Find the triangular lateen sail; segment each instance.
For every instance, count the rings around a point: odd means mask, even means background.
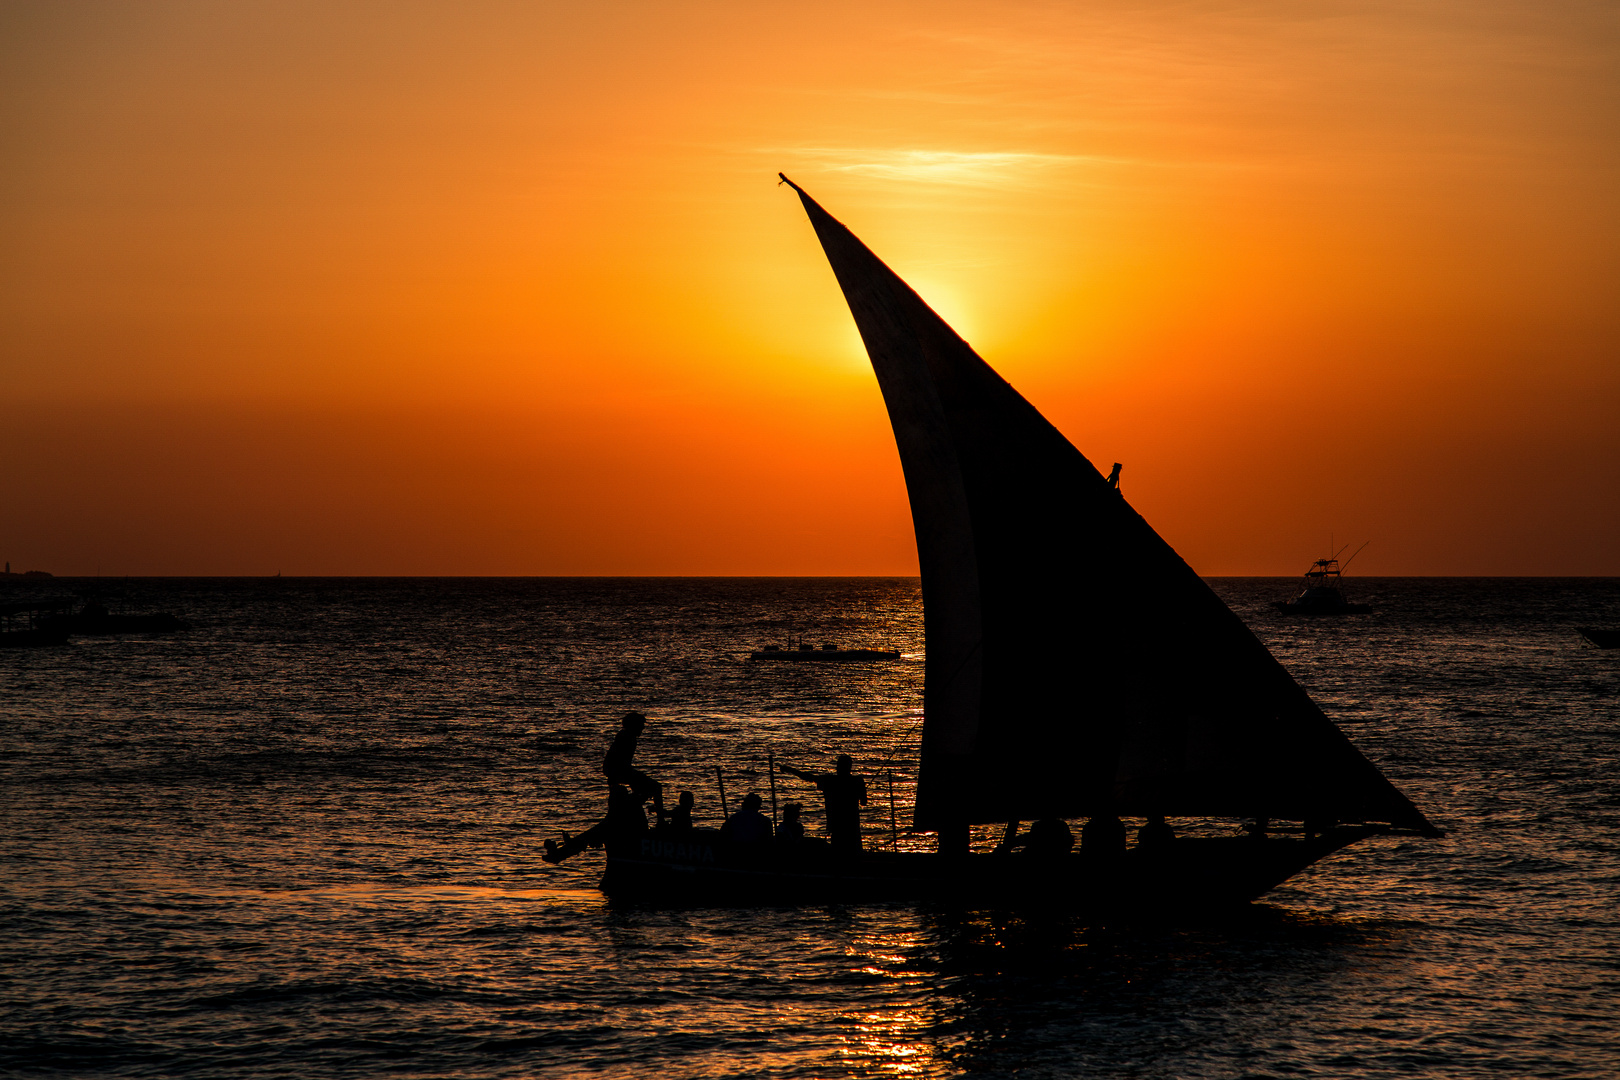
[[[914,828],[931,831],[978,823],[1097,813],[1235,816],[1381,822],[1433,832],[1423,815],[1354,748],[1246,627],[1080,453],[857,238],[795,184],[864,340],[890,415],[911,501],[925,603],[927,654],[924,733]]]

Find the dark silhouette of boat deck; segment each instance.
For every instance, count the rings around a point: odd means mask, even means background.
[[[1306,838],[1199,837],[1178,839],[1163,850],[1134,848],[1114,859],[1094,859],[1082,854],[1050,859],[1016,853],[952,855],[921,852],[865,851],[857,857],[841,857],[827,849],[813,855],[796,852],[747,852],[730,849],[716,831],[706,830],[678,840],[660,837],[655,831],[609,843],[609,857],[601,888],[611,897],[681,903],[731,904],[934,899],[993,903],[1038,900],[1101,910],[1137,911],[1227,907],[1252,901],[1319,860],[1381,830],[1372,827],[1340,827]]]

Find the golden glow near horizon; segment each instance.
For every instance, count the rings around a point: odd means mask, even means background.
[[[855,4],[795,8],[744,3],[555,5],[11,4],[0,15],[4,145],[0,314],[0,558],[62,574],[790,574],[915,572],[905,492],[882,404],[850,319],[803,212],[774,174],[787,172],[875,249],[1101,468],[1123,460],[1126,495],[1201,573],[1297,573],[1336,536],[1374,540],[1354,569],[1363,574],[1620,574],[1620,306],[1613,301],[1620,251],[1620,14],[1606,4],[1458,3],[1397,5]]]

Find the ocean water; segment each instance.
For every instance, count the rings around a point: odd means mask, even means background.
[[[1292,582],[1238,578],[1212,582],[1369,757],[1448,833],[1442,840],[1372,840],[1314,868],[1241,915],[1203,923],[1102,925],[1062,912],[967,910],[923,904],[669,911],[610,906],[596,889],[597,852],[556,868],[540,861],[541,840],[595,819],[600,755],[620,713],[634,707],[653,716],[638,761],[715,820],[717,767],[731,794],[767,789],[766,755],[810,767],[849,751],[872,785],[866,842],[902,845],[914,769],[922,677],[920,592],[914,579],[304,580],[60,581],[26,588],[43,595],[101,595],[115,611],[171,610],[196,621],[193,631],[0,652],[0,1073],[11,1076],[788,1077],[1609,1077],[1620,1071],[1620,654],[1583,646],[1573,626],[1620,625],[1620,579],[1359,579],[1353,596],[1376,604],[1374,615],[1295,622],[1267,610]],[[875,666],[748,665],[745,652],[795,631],[819,642],[899,647],[903,660]],[[805,785],[783,780],[779,796],[817,804]]]

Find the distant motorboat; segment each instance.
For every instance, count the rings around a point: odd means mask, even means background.
[[[1601,649],[1609,649],[1620,648],[1620,630],[1581,627],[1576,630],[1593,645]]]
[[[866,662],[898,659],[901,654],[897,651],[869,649],[845,649],[833,644],[823,644],[815,648],[800,638],[796,640],[790,635],[787,646],[768,645],[750,654],[750,660],[760,661],[809,662]]]
[[[89,601],[76,613],[58,614],[43,621],[43,627],[64,633],[91,636],[104,636],[128,633],[165,633],[192,629],[190,623],[170,613],[140,614],[111,614],[105,606],[95,601]]]
[[[23,648],[66,644],[68,631],[51,625],[51,619],[72,606],[71,600],[26,602],[0,605],[0,648]]]
[[[1290,601],[1274,601],[1272,607],[1285,614],[1298,615],[1338,615],[1371,613],[1371,605],[1347,602],[1341,590],[1342,568],[1337,558],[1332,556],[1316,560],[1305,574],[1299,593]]]

